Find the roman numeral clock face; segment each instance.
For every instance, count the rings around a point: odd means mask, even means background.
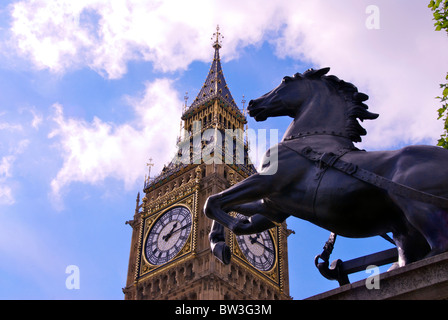
[[[248,261],[256,268],[261,271],[267,271],[271,270],[274,266],[275,262],[275,246],[271,235],[269,231],[265,231],[256,234],[248,235],[244,235],[236,236],[237,242],[242,252]],[[237,217],[243,218],[244,216],[237,214]]]
[[[145,254],[147,261],[153,265],[161,265],[173,259],[181,250],[185,244],[191,232],[192,220],[191,213],[187,208],[180,206],[173,208],[161,215],[153,225],[148,235],[145,246]]]

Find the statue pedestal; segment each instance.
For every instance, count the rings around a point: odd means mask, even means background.
[[[311,297],[305,300],[385,300],[389,299],[418,300],[437,300],[448,299],[448,252],[436,256],[425,259],[391,271],[383,273],[379,275],[379,289],[367,289],[365,280],[358,281],[354,283],[345,285],[333,290],[328,291]]]

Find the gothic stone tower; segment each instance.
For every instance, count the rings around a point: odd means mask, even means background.
[[[126,299],[213,299],[217,300],[234,299],[289,299],[289,289],[286,222],[260,234],[249,236],[236,236],[230,232],[226,234],[232,253],[232,262],[228,265],[224,265],[212,255],[208,239],[212,221],[203,214],[202,209],[207,198],[256,172],[248,156],[248,145],[242,133],[247,122],[244,112],[240,111],[233,99],[223,75],[219,53],[221,47],[219,27],[213,44],[214,58],[207,78],[197,97],[182,115],[185,130],[184,136],[178,140],[179,151],[174,160],[168,164],[156,178],[145,181],[144,196],[141,203],[138,195],[134,219],[127,222],[133,229],[126,288],[122,289]],[[234,133],[229,144],[225,144],[224,138],[219,139],[226,129]],[[242,155],[238,158],[238,149]]]

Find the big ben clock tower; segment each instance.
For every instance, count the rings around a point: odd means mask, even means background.
[[[138,194],[134,218],[127,222],[133,229],[126,287],[123,290],[126,299],[189,299],[193,300],[260,299],[290,299],[287,251],[287,237],[289,233],[286,227],[286,222],[262,233],[244,236],[236,236],[230,232],[225,233],[232,255],[231,264],[225,265],[212,255],[208,238],[212,222],[203,214],[202,209],[207,198],[229,187],[256,172],[248,156],[248,144],[244,137],[244,129],[247,122],[245,115],[236,105],[224,78],[220,60],[221,37],[218,27],[214,37],[214,58],[203,86],[192,104],[185,108],[182,116],[184,136],[178,139],[179,152],[156,178],[145,181],[143,199]],[[232,132],[231,142],[223,138],[225,133]],[[238,150],[242,150],[241,155],[236,154]]]

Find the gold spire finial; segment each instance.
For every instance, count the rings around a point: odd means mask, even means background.
[[[149,170],[148,175],[148,179],[150,179],[151,171],[151,167],[155,166],[154,165],[154,163],[152,163],[152,160],[154,159],[150,158],[149,161],[150,162],[146,164],[148,167],[148,172]]]
[[[216,30],[216,31],[213,35],[212,40],[214,40],[213,46],[215,49],[219,49],[223,46],[221,46],[222,40],[224,38],[220,32],[218,31],[220,30],[219,25],[217,25]]]

